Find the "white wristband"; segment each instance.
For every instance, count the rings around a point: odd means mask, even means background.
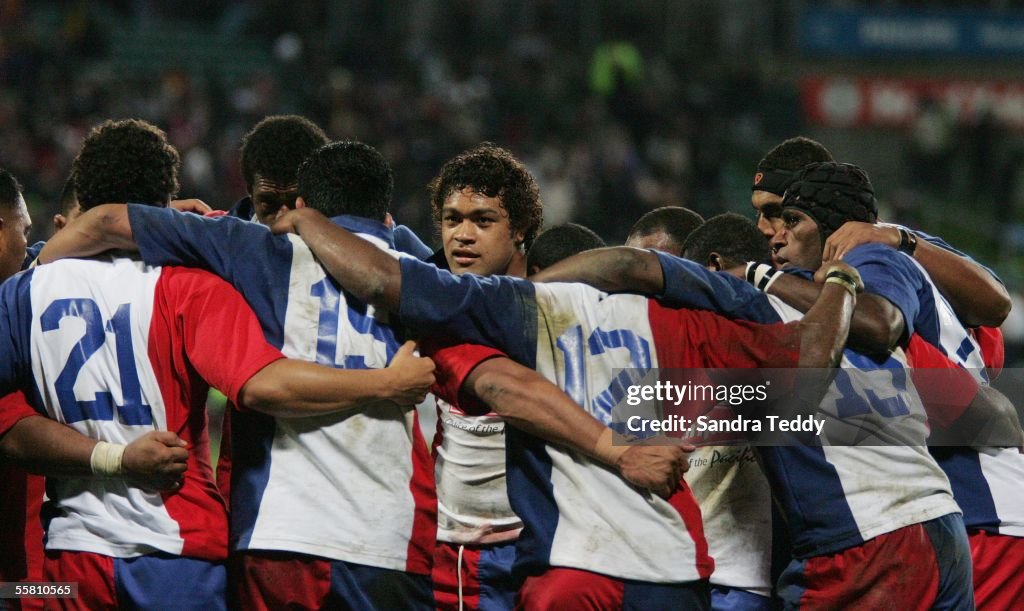
[[[766,292],[781,273],[771,266],[763,263],[748,262],[746,269],[746,280],[756,288],[762,292]]]
[[[126,446],[100,441],[94,447],[90,459],[90,463],[93,474],[101,476],[119,476],[123,474],[122,461]]]

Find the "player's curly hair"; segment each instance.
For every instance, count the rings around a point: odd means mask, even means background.
[[[266,117],[255,125],[243,138],[240,152],[242,173],[248,189],[251,194],[256,175],[279,185],[288,185],[297,181],[297,168],[312,153],[329,142],[329,138],[321,128],[306,118],[296,115],[277,115]]]
[[[391,167],[381,154],[373,147],[357,141],[341,141],[322,146],[310,155],[298,168],[298,194],[307,205],[330,217],[347,214],[383,221],[390,207],[394,181]]]
[[[90,131],[73,163],[74,189],[83,211],[100,204],[116,202],[129,202],[153,205],[166,205],[179,189],[178,172],[180,160],[177,150],[167,142],[165,133],[155,126],[142,120],[128,119],[101,123]]]
[[[462,153],[445,163],[440,172],[428,185],[435,222],[440,226],[441,212],[445,201],[453,192],[468,188],[488,197],[498,197],[508,214],[513,232],[522,231],[524,235],[524,246],[529,250],[543,222],[543,209],[538,187],[533,178],[523,165],[507,150],[486,141],[475,148]]]
[[[744,216],[734,213],[722,213],[709,219],[689,234],[683,246],[682,257],[706,266],[712,253],[717,253],[731,263],[736,264],[752,261],[760,263],[770,262],[771,254],[769,245],[764,236],[753,222]]]
[[[22,193],[22,187],[14,175],[4,169],[0,168],[0,207],[7,209],[11,209],[15,207],[18,200],[18,196]]]

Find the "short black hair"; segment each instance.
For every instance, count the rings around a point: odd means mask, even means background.
[[[17,204],[19,195],[22,193],[22,186],[12,173],[4,169],[0,168],[0,207],[8,209],[13,209]]]
[[[77,195],[75,189],[74,182],[75,178],[72,172],[67,178],[64,184],[59,198],[60,214],[67,216],[78,203]]]
[[[454,192],[467,188],[486,196],[500,198],[502,206],[508,214],[512,231],[523,231],[525,248],[530,248],[540,229],[543,219],[543,209],[538,187],[533,177],[520,162],[507,150],[485,141],[474,149],[461,153],[444,164],[439,174],[428,184],[435,221],[439,225],[445,200]]]
[[[178,174],[180,159],[177,150],[167,141],[165,132],[153,125],[140,119],[105,121],[90,131],[73,163],[72,171],[74,188],[83,211],[104,203],[128,202],[162,206],[167,204],[179,189]]]
[[[678,206],[665,206],[650,211],[641,216],[629,231],[629,238],[646,236],[659,232],[663,232],[670,236],[675,243],[681,247],[691,233],[704,222],[704,218],[698,213],[690,209]]]
[[[542,270],[568,257],[584,251],[605,246],[604,240],[589,228],[575,223],[567,223],[562,225],[549,228],[540,233],[534,241],[527,254],[527,269],[532,271],[535,267]]]
[[[812,139],[802,136],[798,136],[786,140],[772,148],[758,164],[758,170],[770,169],[796,172],[811,163],[833,161],[833,156],[823,144]]]
[[[709,219],[701,226],[692,232],[684,244],[682,256],[705,266],[713,253],[717,253],[732,263],[755,262],[770,262],[771,254],[768,241],[753,222],[744,216],[734,213],[723,213]]]
[[[391,167],[381,154],[373,147],[358,141],[341,141],[322,146],[310,155],[298,168],[298,195],[303,198],[306,204],[329,217],[345,214],[383,221],[390,208],[394,180]]]
[[[321,128],[306,118],[296,115],[276,115],[266,117],[254,126],[243,138],[240,152],[242,173],[248,189],[251,193],[256,173],[265,179],[280,185],[288,185],[297,181],[297,168],[312,153],[329,142],[329,138]]]

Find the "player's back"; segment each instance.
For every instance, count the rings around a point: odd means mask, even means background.
[[[389,569],[427,573],[434,536],[435,507],[429,451],[419,432],[414,411],[377,406],[373,410],[355,409],[341,414],[310,418],[277,419],[254,413],[237,413],[232,423],[234,443],[232,474],[232,548],[254,549],[291,551]],[[132,228],[142,256],[148,262],[206,267],[232,284],[252,306],[269,341],[289,357],[349,369],[386,367],[400,346],[385,314],[354,300],[329,278],[303,241],[294,235],[275,236],[265,227],[231,218],[205,219],[164,209],[129,206]],[[381,223],[357,217],[344,216],[332,219],[394,254],[389,230]],[[303,507],[297,519],[295,507]]]
[[[80,478],[51,478],[48,483],[50,501],[47,546],[51,549],[71,549],[121,556],[159,551],[207,559],[223,559],[226,555],[226,510],[211,477],[202,397],[207,387],[190,363],[179,318],[189,307],[187,292],[228,288],[218,279],[202,271],[151,267],[130,259],[116,259],[112,262],[69,260],[43,266],[12,279],[3,289],[4,317],[12,332],[13,365],[35,382],[25,392],[36,409],[92,438],[125,445],[152,430],[171,430],[190,443],[189,467],[182,488],[172,495],[143,491],[120,479]]]

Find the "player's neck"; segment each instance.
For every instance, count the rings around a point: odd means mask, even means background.
[[[510,260],[509,265],[505,273],[505,275],[513,276],[521,278],[526,278],[527,274],[526,257],[525,252],[517,250]]]

